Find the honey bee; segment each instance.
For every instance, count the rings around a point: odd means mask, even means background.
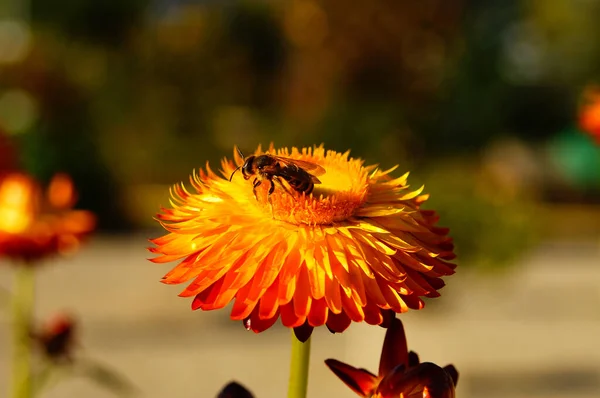
[[[268,193],[269,196],[273,193],[276,183],[289,194],[292,195],[280,179],[285,180],[292,189],[299,193],[304,193],[308,195],[313,191],[314,185],[322,182],[316,177],[323,174],[327,171],[322,167],[313,163],[269,154],[255,155],[245,158],[238,148],[238,152],[244,161],[244,163],[236,168],[231,175],[229,181],[231,181],[235,172],[241,169],[244,179],[248,180],[254,176],[253,185],[253,193],[256,198],[256,189],[266,180],[271,183]]]

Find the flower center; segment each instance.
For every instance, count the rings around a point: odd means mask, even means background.
[[[314,163],[324,168],[327,172],[318,176],[319,183],[315,184],[311,194],[295,189],[285,179],[279,178],[280,182],[275,182],[275,189],[269,197],[268,192],[271,184],[267,181],[263,181],[257,192],[257,199],[266,211],[271,212],[273,217],[278,220],[297,225],[303,224],[312,225],[325,225],[345,220],[352,216],[355,212],[365,201],[368,189],[368,170],[362,166],[362,161],[349,158],[347,153],[342,155],[332,151],[325,152],[321,146],[312,150],[305,150],[301,153],[294,147],[290,153],[286,150],[277,151],[276,155],[304,161]]]

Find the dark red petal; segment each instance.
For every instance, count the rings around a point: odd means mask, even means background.
[[[220,279],[216,281],[207,288],[201,292],[196,295],[192,302],[192,310],[202,309],[204,306],[212,304],[218,298],[222,284],[223,284],[224,278],[220,278]]]
[[[459,374],[456,368],[452,365],[448,365],[443,368],[448,374],[449,374],[452,379],[454,386],[456,386],[459,376]]]
[[[251,330],[256,333],[262,332],[268,329],[273,326],[279,317],[279,309],[272,318],[264,319],[260,319],[259,313],[260,313],[258,304],[254,309],[250,316],[243,321],[244,325],[247,330]]]
[[[244,328],[249,331],[252,330],[251,323],[251,321],[250,316],[242,321]]]
[[[379,326],[380,326],[387,329],[391,326],[392,322],[395,318],[396,314],[393,310],[389,309],[390,310],[381,310],[381,313],[383,317],[383,321],[382,322]]]
[[[329,330],[333,333],[341,333],[349,327],[351,323],[351,320],[345,312],[341,312],[340,314],[335,314],[331,313],[329,316],[326,324]]]
[[[405,296],[401,296],[403,300],[409,308],[414,310],[418,310],[422,309],[425,305],[423,301],[417,295],[413,294]]]
[[[368,302],[364,308],[365,320],[366,323],[372,325],[380,325],[384,320],[382,313],[380,308],[376,306],[373,302]]]
[[[408,366],[408,349],[404,329],[401,320],[395,317],[392,322],[386,333],[379,364],[379,376],[382,377],[386,375],[399,365]]]
[[[334,359],[326,359],[325,363],[335,375],[339,378],[350,388],[355,392],[363,397],[370,397],[377,385],[377,377],[365,369],[358,369]]]
[[[417,353],[413,351],[410,351],[408,355],[408,367],[412,367],[416,366],[421,362]]]
[[[455,398],[455,391],[453,381],[450,375],[442,368],[432,363],[423,363],[415,367],[405,371],[404,366],[399,366],[383,378],[379,384],[376,392],[383,398],[389,398],[398,397],[401,393],[408,397],[423,397],[422,393],[426,386],[428,390],[428,398]]]
[[[445,282],[441,279],[437,277],[431,277],[426,275],[422,275],[422,276],[429,284],[431,286],[436,290],[439,290],[445,286]]]
[[[314,328],[307,323],[309,322],[305,322],[302,326],[294,328],[294,333],[296,337],[300,342],[305,343],[310,337],[312,333]]]
[[[236,382],[231,382],[227,384],[219,394],[217,398],[252,398],[254,397],[251,392],[241,385]]]

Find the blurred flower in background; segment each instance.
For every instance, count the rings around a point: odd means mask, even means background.
[[[387,330],[381,353],[378,376],[364,369],[359,369],[333,359],[325,360],[326,365],[349,387],[360,396],[366,398],[372,397],[379,398],[454,398],[456,385],[458,380],[458,373],[454,365],[448,365],[442,368],[432,363],[420,363],[417,353],[408,351],[404,328],[400,319],[394,318]]]
[[[579,126],[583,131],[587,133],[600,145],[600,87],[595,86],[591,86],[584,91],[583,98],[584,102],[579,111]]]
[[[73,317],[67,314],[59,313],[50,318],[44,326],[38,331],[33,334],[34,339],[48,360],[58,363],[69,362],[73,360],[74,349],[76,345],[76,323]]]
[[[40,355],[36,356],[33,378],[35,397],[52,388],[67,378],[83,377],[117,396],[123,397],[135,395],[136,388],[127,377],[112,367],[86,356],[79,343],[79,330],[80,322],[69,313],[59,312],[49,318],[39,327],[29,333]]]
[[[314,327],[326,325],[331,332],[342,332],[354,321],[378,325],[384,323],[384,313],[390,309],[397,313],[423,308],[424,302],[420,297],[439,297],[438,290],[444,286],[442,276],[452,275],[456,266],[450,262],[454,257],[452,239],[447,236],[449,229],[437,227],[438,216],[435,212],[420,209],[429,196],[421,194],[422,189],[408,190],[407,174],[393,179],[390,174],[395,168],[383,171],[374,166],[363,166],[363,161],[332,151],[326,151],[322,146],[313,148],[269,150],[268,154],[309,162],[325,169],[310,196],[295,192],[296,197],[287,188],[277,185],[269,197],[270,180],[263,180],[254,198],[252,183],[241,176],[228,180],[245,160],[234,151],[235,163],[226,159],[221,163],[223,179],[208,168],[191,179],[195,193],[189,193],[183,185],[173,187],[173,209],[165,209],[157,217],[169,234],[151,241],[157,246],[149,249],[160,256],[151,260],[160,263],[184,259],[162,279],[164,283],[175,284],[193,281],[180,295],[186,297],[194,296],[192,309],[214,310],[224,307],[234,299],[231,319],[243,320],[246,327],[258,333],[270,328],[280,316],[284,326],[293,328],[301,341],[307,340]],[[263,154],[260,147],[254,155]]]
[[[63,174],[57,174],[51,181],[45,195],[37,182],[31,177],[22,173],[11,173],[0,180],[0,256],[28,263],[57,254],[67,254],[77,249],[81,239],[93,230],[95,223],[95,217],[91,212],[71,209],[76,200],[76,194],[70,178]]]

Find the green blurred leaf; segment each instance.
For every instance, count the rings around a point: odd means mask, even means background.
[[[136,387],[126,377],[107,365],[91,360],[87,360],[79,363],[76,371],[83,376],[88,378],[100,386],[110,391],[118,396],[127,397],[136,395],[138,391]]]

